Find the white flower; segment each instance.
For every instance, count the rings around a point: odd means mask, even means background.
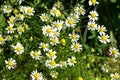
[[[52,26],[56,29],[60,31],[63,27],[64,22],[59,20],[55,21],[52,23]]]
[[[98,4],[100,3],[95,0],[89,0],[89,2],[88,2],[91,7],[93,5],[94,7],[97,3]]]
[[[24,20],[24,15],[19,13],[19,14],[16,15],[17,20]]]
[[[53,29],[52,34],[50,37],[58,37],[60,33],[60,31],[56,29]]]
[[[13,44],[12,47],[14,48],[14,52],[18,55],[22,54],[24,52],[24,48],[21,43],[17,42],[18,43],[14,46]]]
[[[74,22],[78,22],[79,20],[79,14],[75,13],[71,13],[70,16],[71,17],[76,21]]]
[[[109,69],[109,65],[105,64],[104,64],[101,69],[105,72],[108,73]]]
[[[17,29],[18,33],[21,34],[24,32],[24,29],[21,24]]]
[[[107,32],[106,28],[106,26],[105,28],[102,24],[102,26],[98,25],[97,29],[100,35],[101,34],[105,34],[106,30]]]
[[[69,36],[72,42],[74,42],[78,40],[79,40],[80,36],[77,34],[75,34],[74,31],[71,35],[70,33]]]
[[[97,11],[93,10],[95,11],[90,11],[90,15],[88,15],[88,18],[93,21],[99,20],[98,19],[98,15]]]
[[[35,71],[31,72],[31,75],[30,75],[32,79],[33,80],[45,80],[43,79],[43,75],[40,71],[40,74],[37,70],[33,70]]]
[[[6,39],[3,38],[1,34],[0,36],[0,44],[4,44]]]
[[[52,34],[53,30],[53,28],[51,26],[47,25],[48,26],[43,26],[42,31],[43,34],[47,36],[52,36],[53,32]]]
[[[35,11],[34,12],[34,8],[30,7],[26,7],[25,9],[25,13],[30,16],[33,16]]]
[[[53,7],[51,11],[50,9],[50,14],[55,17],[57,17],[61,16],[61,13],[57,8]]]
[[[65,61],[60,61],[60,67],[63,68],[67,67],[67,62]]]
[[[58,37],[51,37],[50,40],[51,42],[50,43],[51,45],[55,45],[59,43]]]
[[[16,17],[13,16],[12,15],[9,19],[8,23],[12,25],[14,25]]]
[[[58,75],[58,72],[55,71],[51,71],[50,74],[51,77],[56,79]]]
[[[68,60],[68,65],[70,66],[74,66],[76,62],[76,59],[73,55],[71,58],[68,58],[67,62]]]
[[[89,21],[87,26],[88,28],[88,30],[96,30],[97,28],[97,24],[93,21]]]
[[[11,33],[9,34],[15,33],[13,32],[17,29],[12,27],[14,26],[10,24],[7,28],[4,29],[6,29],[8,34]]]
[[[48,51],[49,52],[45,54],[51,59],[55,59],[57,56],[56,55],[56,51],[53,51],[52,49]]]
[[[5,5],[3,8],[3,12],[5,13],[9,13],[8,14],[12,12],[12,6],[8,5]]]
[[[85,13],[85,9],[83,9],[83,8],[78,6],[78,7],[75,8],[75,13],[79,14],[80,15],[84,15]]]
[[[109,36],[104,33],[105,34],[100,34],[102,35],[98,36],[100,42],[105,44],[109,42],[110,42]]]
[[[119,49],[117,49],[114,47],[109,49],[110,55],[112,55],[116,58],[120,55],[119,51],[117,50]]]
[[[47,22],[49,18],[47,14],[43,13],[44,14],[41,14],[40,18],[43,22]]]
[[[21,6],[20,8],[20,12],[25,13],[26,7],[27,6]]]
[[[41,41],[39,48],[42,48],[44,52],[45,51],[48,51],[49,45],[46,43],[42,43]]]
[[[7,59],[9,60],[5,60],[6,67],[10,70],[10,69],[14,69],[17,63],[15,62],[17,61],[11,58]]]
[[[82,51],[82,45],[79,43],[75,42],[71,45],[71,49],[75,52],[80,52],[81,49]]]
[[[114,73],[116,74],[110,74],[111,80],[118,80],[120,76],[118,73]]]
[[[34,50],[36,51],[31,51],[30,54],[32,58],[36,60],[40,60],[41,55],[41,51],[39,49],[38,51]]]
[[[72,27],[73,29],[76,25],[76,22],[75,21],[72,17],[68,17],[65,22],[65,25],[68,27]]]

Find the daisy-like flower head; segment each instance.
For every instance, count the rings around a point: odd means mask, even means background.
[[[68,60],[68,63],[69,66],[74,66],[76,64],[74,63],[78,63],[76,61],[76,57],[72,56],[71,58],[68,58],[67,62]]]
[[[120,77],[120,75],[117,73],[113,74],[113,73],[109,76],[111,76],[111,80],[118,80]]]
[[[70,16],[71,17],[77,22],[79,21],[79,14],[75,13],[71,13]]]
[[[31,51],[30,54],[32,58],[36,60],[40,60],[41,55],[41,51],[39,49],[38,51],[34,50],[36,51]]]
[[[30,16],[33,16],[35,12],[34,8],[30,7],[26,7],[25,9],[25,13]]]
[[[71,34],[69,34],[69,38],[70,38],[72,42],[74,42],[78,40],[79,40],[80,36],[77,34],[74,33],[74,32]]]
[[[47,22],[49,18],[47,14],[46,13],[42,13],[44,14],[41,14],[40,18],[43,22]]]
[[[16,17],[13,16],[12,15],[9,19],[8,23],[14,25]]]
[[[82,77],[78,77],[78,80],[83,80],[83,78]]]
[[[61,12],[56,8],[54,7],[50,10],[50,14],[55,17],[57,17],[61,16]]]
[[[54,28],[52,32],[52,35],[49,37],[58,37],[60,33],[60,31]]]
[[[5,5],[3,8],[3,12],[5,13],[9,13],[8,14],[12,12],[12,6],[8,5]]]
[[[89,0],[89,2],[88,2],[91,7],[93,5],[94,7],[97,3],[98,4],[100,3],[95,0]]]
[[[53,51],[52,49],[48,51],[49,52],[45,54],[51,59],[55,59],[57,56],[56,55],[56,51]]]
[[[21,6],[20,8],[20,12],[25,13],[26,7],[27,6]]]
[[[97,29],[99,33],[99,34],[103,34],[107,31],[106,28],[106,26],[105,28],[102,24],[102,26],[98,25]]]
[[[18,33],[21,34],[24,32],[24,26],[23,28],[21,24],[17,29]]]
[[[59,43],[59,41],[58,37],[51,37],[50,40],[51,42],[50,43],[51,45],[55,45]]]
[[[97,24],[93,21],[89,21],[87,26],[88,28],[88,30],[96,30],[97,28]]]
[[[53,33],[53,28],[51,26],[47,25],[48,26],[43,26],[42,31],[43,34],[50,37],[51,36],[53,35],[52,31]]]
[[[42,73],[37,71],[38,70],[33,70],[35,71],[31,72],[31,75],[30,75],[32,79],[33,80],[44,80],[43,75]]]
[[[51,77],[55,79],[57,78],[58,74],[59,73],[55,71],[51,71],[50,74]]]
[[[66,44],[66,40],[63,38],[62,37],[61,42],[64,46]]]
[[[55,68],[59,66],[59,63],[58,65],[54,59],[50,60],[52,59],[48,60],[47,59],[45,64],[47,68],[48,67],[50,69],[51,69]]]
[[[109,65],[105,64],[104,64],[101,69],[105,72],[108,73],[109,69]]]
[[[65,24],[67,27],[71,27],[73,28],[77,25],[74,23],[76,23],[74,19],[72,17],[68,17],[65,22]]]
[[[75,8],[75,13],[77,13],[79,15],[84,15],[85,13],[85,9],[81,7],[80,8],[79,6]]]
[[[17,61],[12,58],[7,59],[9,60],[5,60],[6,67],[10,70],[10,69],[14,69],[17,63],[15,62]]]
[[[60,31],[63,27],[64,22],[62,21],[56,20],[58,21],[54,21],[52,24],[52,26],[56,29]]]
[[[16,14],[17,21],[18,20],[24,20],[24,15],[19,13],[20,14]]]
[[[99,20],[98,19],[98,15],[97,11],[93,10],[95,11],[90,11],[90,15],[88,15],[88,18],[93,21]]]
[[[9,35],[7,35],[6,38],[7,41],[12,41],[12,39],[13,37]]]
[[[41,42],[39,48],[42,48],[44,52],[45,51],[48,51],[49,45],[46,43]]]
[[[22,54],[24,52],[24,48],[21,43],[17,42],[17,44],[16,45],[12,45],[13,49],[14,47],[14,52],[18,55]]]
[[[11,24],[6,28],[4,29],[6,29],[8,34],[11,33],[9,34],[15,33],[13,32],[17,29],[12,27],[14,26]]]
[[[80,52],[81,49],[82,51],[82,45],[80,43],[76,42],[75,42],[71,45],[71,49],[75,52]]]
[[[6,39],[3,38],[1,34],[0,36],[0,44],[4,44]]]
[[[63,68],[67,67],[67,62],[65,61],[60,61],[60,67]]]
[[[110,42],[109,36],[104,33],[105,34],[100,34],[102,35],[98,36],[99,40],[101,43],[105,44]]]
[[[109,49],[110,55],[114,56],[116,58],[120,55],[119,51],[117,50],[119,49],[117,49],[114,47]]]

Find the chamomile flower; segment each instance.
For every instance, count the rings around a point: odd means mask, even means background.
[[[65,61],[60,61],[59,67],[60,66],[62,68],[68,67],[67,66],[67,62]]]
[[[55,45],[59,43],[59,41],[58,37],[51,37],[50,40],[51,42],[50,43],[51,45]]]
[[[56,29],[60,31],[63,27],[64,22],[59,20],[55,21],[52,23],[52,26]]]
[[[114,73],[110,74],[111,80],[118,80],[120,77],[120,75],[118,73],[112,74]]]
[[[6,29],[8,34],[11,33],[9,34],[15,33],[13,32],[17,29],[12,27],[14,26],[10,24],[7,28],[4,29]]]
[[[10,69],[14,69],[17,63],[15,62],[17,61],[12,58],[7,59],[9,60],[5,60],[6,67],[10,70]]]
[[[18,55],[22,54],[24,52],[24,48],[21,43],[17,42],[17,44],[16,45],[12,45],[13,49],[14,47],[14,52]]]
[[[41,55],[41,51],[39,49],[38,51],[34,50],[36,51],[31,51],[30,54],[32,58],[36,60],[40,60]]]
[[[89,0],[89,2],[88,2],[91,7],[93,5],[94,7],[97,3],[98,4],[100,3],[95,0]]]
[[[41,14],[40,18],[43,22],[47,22],[49,18],[47,14],[46,13],[42,13],[44,14]]]
[[[46,43],[41,42],[39,48],[42,48],[44,52],[45,51],[48,51],[49,45]]]
[[[99,40],[101,43],[105,44],[110,42],[109,36],[104,33],[105,34],[100,34],[102,35],[98,36]]]
[[[9,19],[8,23],[12,25],[14,25],[16,17],[13,16],[12,15]]]
[[[9,13],[8,14],[12,12],[12,6],[8,5],[5,5],[3,8],[3,12],[5,13]]]
[[[38,70],[33,70],[35,71],[31,72],[31,75],[30,75],[32,79],[33,80],[45,80],[43,78],[43,74],[42,73],[37,71]]]
[[[103,34],[107,31],[106,28],[106,26],[105,28],[102,24],[102,26],[98,25],[97,29],[99,33],[99,34]]]
[[[54,7],[50,10],[50,14],[55,17],[57,17],[61,16],[61,12],[56,8]]]
[[[51,77],[55,79],[57,78],[58,74],[59,73],[55,71],[51,71],[50,74]]]
[[[52,34],[50,37],[58,37],[60,33],[61,32],[56,29],[53,29]]]
[[[71,13],[70,16],[71,17],[77,22],[79,21],[79,15],[76,13]]]
[[[96,30],[97,28],[97,24],[93,21],[89,21],[87,26],[88,28],[88,30]]]
[[[51,60],[50,58],[50,60],[46,60],[45,64],[47,68],[48,67],[50,69],[51,69],[55,68],[59,66],[59,63],[58,65],[54,59]]]
[[[20,12],[25,13],[26,7],[27,6],[21,6],[20,8]]]
[[[70,38],[72,42],[74,42],[78,40],[79,40],[80,36],[77,34],[74,33],[74,32],[71,34],[69,34],[69,38]]]
[[[52,49],[48,51],[49,52],[45,54],[51,59],[55,59],[57,56],[56,55],[56,51],[53,51]]]
[[[52,34],[53,30],[53,28],[51,26],[47,25],[48,26],[43,26],[42,31],[43,34],[47,36],[52,36],[53,32]]]
[[[35,8],[30,7],[26,7],[25,9],[25,13],[30,16],[33,16],[35,12],[34,9]]]
[[[18,20],[24,20],[24,15],[19,13],[20,14],[16,14],[17,21]]]
[[[98,19],[98,15],[97,11],[93,10],[95,11],[90,11],[90,15],[88,15],[88,18],[93,21],[99,20]]]
[[[84,15],[85,13],[85,9],[81,7],[80,8],[79,6],[75,8],[75,13],[76,13],[80,15]]]
[[[103,67],[101,68],[104,72],[108,73],[109,69],[109,65],[105,64],[101,66]]]
[[[116,58],[120,55],[119,51],[117,50],[119,49],[117,49],[114,47],[109,49],[110,55],[114,56]]]
[[[65,24],[67,27],[71,27],[73,28],[77,25],[74,23],[76,23],[74,19],[72,17],[68,17],[65,22]]]
[[[24,26],[23,28],[21,24],[17,29],[18,33],[21,34],[24,32]]]
[[[4,44],[6,39],[2,37],[4,36],[0,35],[0,44]]]
[[[69,66],[74,66],[76,64],[74,63],[78,63],[76,61],[76,57],[72,56],[71,58],[68,58],[67,62],[68,60],[68,63]]]
[[[82,51],[82,45],[80,43],[76,42],[75,42],[71,45],[71,49],[75,52],[80,52],[81,49]]]
[[[62,37],[61,42],[64,46],[66,44],[66,40],[63,38]]]

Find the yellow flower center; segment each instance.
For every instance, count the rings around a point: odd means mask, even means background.
[[[46,20],[47,17],[44,15],[42,17],[43,20]]]
[[[18,16],[17,14],[17,18],[21,19],[20,18],[22,17],[20,13]]]
[[[77,36],[74,34],[72,35],[72,39],[76,39]]]
[[[95,4],[96,2],[96,0],[91,0],[92,4]]]
[[[108,38],[104,35],[100,38],[104,41],[108,40],[106,39]]]
[[[8,21],[10,21],[10,23],[14,23],[14,18],[12,18]]]
[[[48,33],[49,33],[53,30],[51,28],[47,28],[46,31]]]
[[[46,48],[46,44],[42,44],[42,48],[45,49]]]
[[[16,49],[19,53],[22,49],[19,45]]]
[[[65,66],[66,63],[64,61],[61,63],[63,65],[61,66]]]
[[[57,41],[56,38],[53,38],[52,41],[54,43],[58,42]]]
[[[16,10],[15,8],[13,11],[14,14],[17,14],[18,12],[17,8]]]
[[[64,45],[66,43],[65,39],[61,39],[61,41]]]
[[[24,28],[20,26],[19,28],[19,32],[24,32]]]
[[[91,28],[95,28],[95,24],[93,23],[91,23],[90,26]]]
[[[75,44],[74,47],[76,49],[80,48],[79,47],[79,44]]]
[[[102,32],[104,32],[104,28],[102,27],[100,27],[99,31]]]
[[[76,21],[77,18],[78,17],[74,15],[73,17]]]
[[[10,9],[10,7],[8,7],[7,6],[6,11],[9,11]]]
[[[117,50],[112,50],[112,52],[114,55],[117,54]]]
[[[28,13],[32,13],[32,9],[30,7],[27,11]]]
[[[51,52],[49,53],[50,57],[52,57],[56,54],[53,52]]]
[[[56,63],[53,59],[50,63],[51,66],[55,66],[56,64]]]
[[[69,22],[68,23],[71,25],[73,24],[73,20],[71,19],[67,21]]]
[[[70,60],[71,63],[75,63],[75,60],[73,59]]]
[[[0,36],[0,42],[3,42],[4,41],[3,37]]]
[[[7,37],[7,40],[11,40],[12,38],[9,34]]]
[[[53,13],[56,14],[58,13],[58,10],[54,9],[56,10],[53,10]]]
[[[37,74],[34,74],[35,79],[38,79],[39,77],[39,73],[35,73]]]
[[[119,77],[118,73],[117,75],[116,73],[113,77],[115,78],[113,79],[118,79]]]
[[[83,12],[83,9],[81,8],[79,8],[78,12],[81,13]]]
[[[61,25],[58,23],[56,23],[55,26],[57,28]]]
[[[8,30],[11,31],[13,31],[13,27],[11,26],[9,26]]]
[[[12,61],[8,61],[8,66],[13,66],[13,62]]]
[[[57,34],[57,32],[55,31],[53,33],[55,37]]]
[[[36,58],[37,56],[38,58],[39,54],[38,52],[34,52],[33,54]]]
[[[81,77],[79,77],[78,80],[83,80],[83,78]]]
[[[94,14],[93,12],[91,15],[92,18],[95,18],[96,16],[95,12]]]

